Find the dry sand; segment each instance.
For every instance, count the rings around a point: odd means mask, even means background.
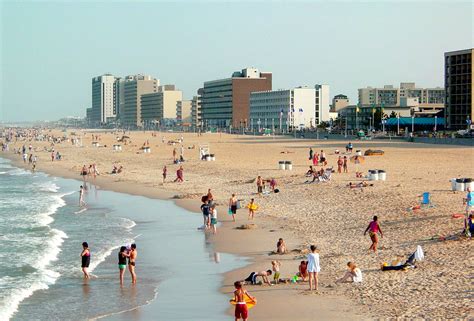
[[[38,170],[80,179],[79,172],[83,164],[96,163],[101,173],[96,182],[103,187],[152,197],[190,199],[196,202],[179,201],[197,210],[197,200],[211,188],[217,203],[225,206],[220,209],[220,221],[228,221],[225,205],[233,192],[246,201],[255,196],[256,185],[253,181],[257,175],[277,180],[280,193],[255,198],[260,206],[254,222],[258,227],[252,230],[235,230],[236,226],[247,223],[246,210],[240,210],[237,223],[225,222],[216,238],[216,249],[251,257],[254,262],[251,266],[229,273],[226,277],[223,291],[230,294],[232,281],[246,277],[251,271],[270,268],[270,261],[276,258],[267,254],[274,249],[278,237],[284,237],[291,249],[317,244],[321,255],[320,294],[306,294],[304,285],[280,285],[271,287],[249,286],[248,290],[259,298],[259,304],[250,312],[256,320],[314,320],[316,314],[323,319],[359,319],[396,317],[400,318],[465,319],[472,317],[472,272],[474,265],[471,241],[458,237],[463,220],[450,218],[453,213],[463,213],[462,200],[465,194],[451,192],[449,180],[454,177],[474,177],[474,152],[473,148],[386,141],[354,142],[356,149],[383,149],[386,155],[368,157],[359,168],[365,174],[369,168],[387,170],[387,182],[374,182],[376,186],[352,190],[347,187],[348,182],[356,182],[354,164],[349,164],[349,174],[334,174],[330,183],[304,184],[304,174],[309,166],[308,147],[312,146],[314,151],[325,150],[329,166],[336,166],[335,148],[343,151],[346,141],[327,141],[207,134],[200,137],[194,134],[166,133],[153,137],[150,132],[130,132],[132,144],[123,145],[123,152],[111,152],[117,135],[100,132],[100,143],[109,147],[91,147],[91,133],[82,136],[83,147],[76,147],[66,142],[54,146],[63,156],[63,161],[51,162],[49,152],[38,152],[39,159]],[[161,183],[162,166],[167,164],[169,180],[174,179],[177,166],[172,164],[172,149],[180,147],[161,143],[162,135],[168,140],[184,136],[184,147],[196,146],[185,150],[184,183]],[[379,264],[401,257],[405,258],[415,250],[417,245],[423,245],[426,258],[415,270],[382,272]],[[367,252],[370,242],[363,232],[373,215],[378,215],[384,236],[380,244],[382,249],[377,255]],[[345,284],[335,285],[334,281],[344,274],[347,261],[355,261],[364,273],[364,282],[359,285]],[[290,254],[276,257],[283,262],[282,277],[289,277],[296,272],[301,255]],[[430,191],[435,206],[415,212],[406,210],[420,202],[419,194]],[[199,144],[208,143],[217,160],[210,162],[199,161]],[[293,171],[278,171],[278,160],[293,161]],[[114,161],[124,166],[124,172],[118,175],[105,174],[111,171]],[[141,153],[140,147],[148,138],[152,151],[149,155]],[[44,142],[33,142],[34,147],[50,146]],[[19,142],[10,147],[20,147],[24,142]],[[441,240],[438,236],[446,236],[449,240]]]

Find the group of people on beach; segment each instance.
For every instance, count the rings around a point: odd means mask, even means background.
[[[119,275],[120,285],[123,285],[124,279],[125,270],[128,265],[128,269],[131,275],[132,284],[137,284],[137,276],[135,271],[136,265],[137,253],[138,255],[136,244],[134,243],[129,246],[121,246],[118,255],[118,261]],[[81,257],[81,268],[85,279],[90,279],[90,274],[88,270],[91,262],[91,253],[88,242],[83,242],[82,245],[83,248],[80,255]]]

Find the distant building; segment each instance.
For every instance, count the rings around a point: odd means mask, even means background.
[[[192,120],[191,116],[192,102],[191,100],[181,100],[176,102],[176,119],[178,124],[181,125],[185,125],[190,126]]]
[[[250,95],[250,127],[255,130],[266,128],[270,128],[274,130],[288,131],[294,128],[308,128],[313,127],[317,124],[315,116],[316,112],[316,89],[308,87],[298,87],[293,89],[269,91],[252,92]]]
[[[315,85],[316,93],[316,99],[315,122],[317,126],[322,122],[328,122],[330,119],[330,89],[329,85],[324,84],[320,85]]]
[[[227,127],[231,125],[235,127],[245,127],[249,126],[250,108],[249,98],[251,92],[270,90],[272,89],[272,73],[258,72],[258,69],[252,68],[247,68],[239,72],[234,72],[230,78],[223,79],[205,82],[202,95],[202,119],[205,124],[209,126]]]
[[[117,120],[121,121],[121,115],[123,114],[124,104],[124,84],[125,80],[119,77],[116,77],[114,84],[115,105],[114,109],[116,117]]]
[[[474,117],[474,106],[473,102],[474,96],[474,77],[472,63],[474,52],[474,48],[470,49],[448,52],[444,53],[445,65],[445,82],[446,104],[446,124],[449,129],[465,129],[472,121]]]
[[[86,121],[89,126],[92,124],[93,111],[92,108],[87,108],[86,111]]]
[[[202,127],[202,116],[201,103],[202,105],[201,99],[201,95],[203,91],[202,87],[198,91],[198,95],[194,96],[193,97],[191,103],[191,122],[193,127]]]
[[[159,80],[147,75],[134,75],[132,76],[127,76],[124,81],[124,93],[123,116],[121,114],[122,126],[131,127],[140,127],[143,125],[141,117],[141,96],[145,94],[158,92]]]
[[[110,74],[106,74],[92,78],[92,110],[90,116],[91,125],[95,126],[100,124],[104,124],[108,121],[106,120],[116,116],[116,111],[115,107],[116,102],[115,91],[115,85],[114,85],[116,77]]]
[[[346,95],[340,94],[335,96],[334,95],[332,102],[332,107],[330,111],[333,112],[337,112],[342,109],[348,106],[349,106],[349,99]]]
[[[391,85],[386,85],[382,88],[376,88],[368,87],[359,89],[359,106],[362,107],[377,105],[392,106],[401,106],[401,98],[418,98],[418,103],[422,106],[430,108],[434,107],[443,108],[444,106],[445,97],[444,89],[440,87],[432,88],[417,88],[415,82],[402,82],[399,89]]]
[[[141,119],[144,124],[149,124],[158,121],[164,125],[169,125],[176,122],[177,113],[176,112],[176,106],[178,101],[182,100],[182,92],[176,89],[174,85],[158,86],[158,91],[154,93],[144,94],[141,97],[141,102],[142,106],[141,111]]]

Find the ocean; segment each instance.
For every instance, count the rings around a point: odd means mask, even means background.
[[[102,190],[89,182],[53,177],[40,172],[35,173],[15,167],[7,160],[0,158],[0,238],[2,246],[0,252],[0,320],[89,320],[104,318],[110,320],[226,320],[227,297],[218,291],[224,272],[247,265],[247,259],[214,252],[208,235],[196,229],[202,222],[201,216],[180,208],[170,201],[163,201]],[[117,255],[119,246],[137,243],[138,255],[137,265],[138,283],[132,286],[127,270],[124,287],[120,287],[118,280]],[[90,280],[83,280],[80,264],[81,243],[88,241],[91,251]],[[88,186],[85,195],[86,206],[82,209],[78,204],[80,184]],[[223,302],[219,304],[212,304],[212,313],[208,308],[210,302]]]

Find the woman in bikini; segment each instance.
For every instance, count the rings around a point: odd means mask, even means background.
[[[368,251],[373,250],[375,254],[377,250],[378,238],[377,233],[379,233],[381,237],[383,237],[383,233],[378,223],[378,217],[374,216],[372,221],[369,224],[364,233],[364,237],[369,231],[369,235],[371,239],[372,243]]]

